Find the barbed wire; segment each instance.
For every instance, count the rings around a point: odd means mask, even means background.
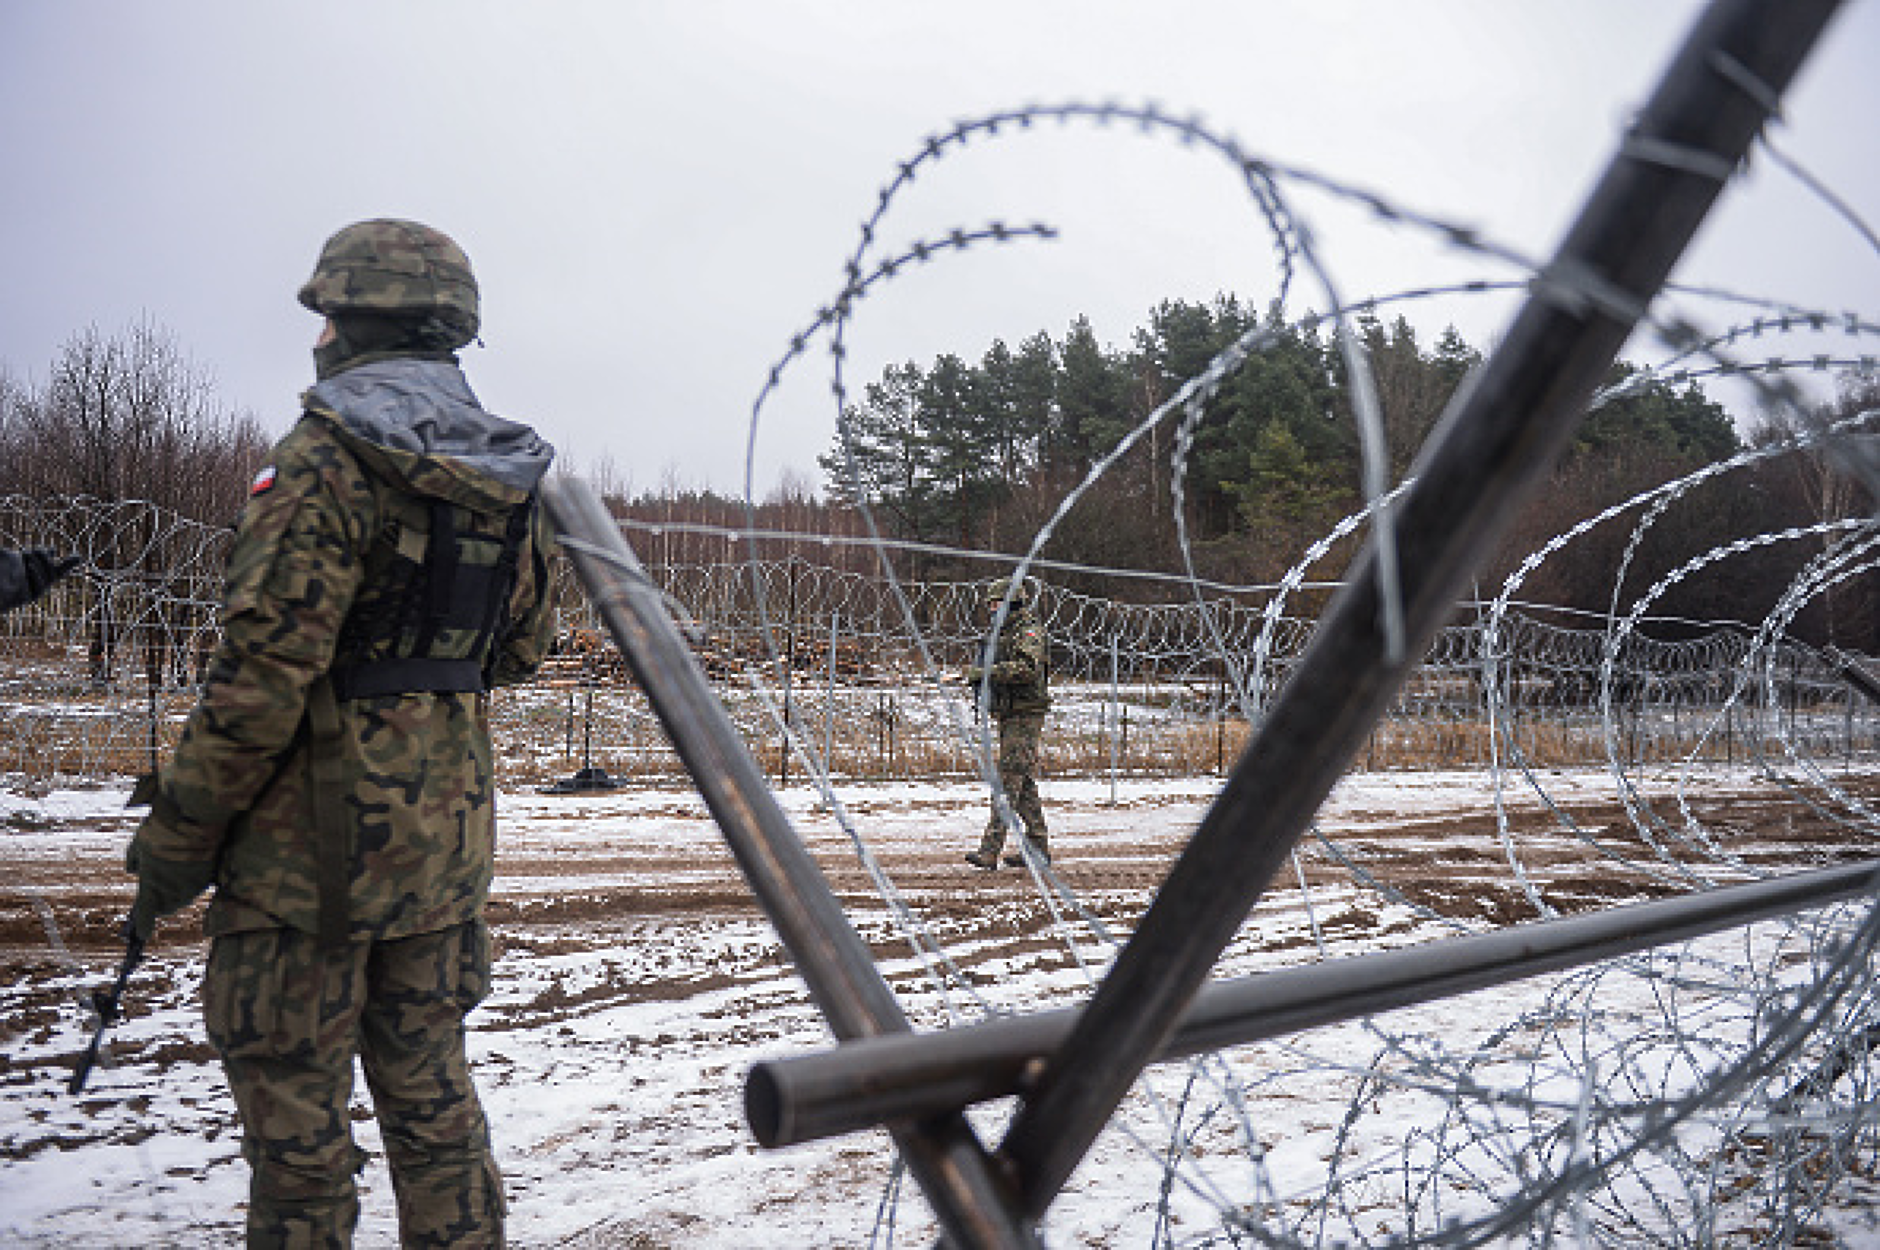
[[[1479,1245],[1516,1237],[1541,1245],[1566,1232],[1588,1241],[1630,1235],[1675,1244],[1710,1244],[1751,1192],[1780,1219],[1740,1220],[1728,1234],[1779,1245],[1818,1215],[1833,1184],[1790,1155],[1765,1172],[1742,1162],[1770,1120],[1767,1090],[1851,1028],[1863,1037],[1873,1028],[1868,991],[1879,909],[1844,908],[1823,918],[1793,918],[1749,931],[1750,941],[1796,942],[1817,966],[1799,989],[1785,963],[1717,962],[1694,946],[1605,965],[1558,983],[1540,1005],[1469,1050],[1438,1035],[1370,1028],[1379,1050],[1369,1066],[1327,1061],[1297,1044],[1308,1071],[1359,1081],[1321,1177],[1309,1191],[1281,1197],[1237,1080],[1218,1078],[1215,1059],[1188,1065],[1173,1101],[1157,1096],[1154,1076],[1141,1081],[1168,1139],[1160,1150],[1123,1127],[1159,1173],[1155,1244],[1175,1245],[1174,1194],[1186,1190],[1214,1208],[1216,1227],[1194,1243]],[[1400,703],[1427,689],[1454,700],[1454,672],[1486,716],[1498,835],[1518,888],[1538,916],[1553,915],[1511,831],[1502,751],[1573,837],[1644,882],[1680,891],[1758,871],[1702,826],[1686,785],[1721,721],[1732,741],[1742,714],[1743,761],[1773,775],[1771,742],[1791,761],[1813,758],[1802,690],[1819,697],[1835,680],[1834,668],[1784,637],[1799,607],[1866,569],[1863,517],[1741,538],[1697,554],[1628,600],[1625,582],[1642,542],[1672,503],[1733,469],[1796,450],[1792,442],[1643,495],[1563,535],[1519,568],[1471,627],[1443,631],[1431,657],[1457,647],[1453,669],[1426,658]],[[1872,336],[1872,323],[1774,300],[1680,287],[1670,295],[1762,308],[1776,315],[1710,333],[1678,307],[1639,307],[1587,274],[1548,267],[1474,230],[1312,171],[1251,155],[1203,123],[1147,105],[1040,105],[961,122],[927,140],[882,191],[847,268],[853,276],[901,190],[958,149],[1045,121],[1122,123],[1227,157],[1241,172],[1278,250],[1282,294],[1302,267],[1320,277],[1337,343],[1352,374],[1367,508],[1339,525],[1255,605],[1226,598],[1198,578],[1180,496],[1207,400],[1241,364],[1277,337],[1263,326],[1242,335],[1129,433],[1064,497],[1014,567],[1021,577],[1034,569],[1059,520],[1154,427],[1176,418],[1170,466],[1177,540],[1205,649],[1219,663],[1222,716],[1230,705],[1257,723],[1268,671],[1281,669],[1311,625],[1284,610],[1314,564],[1368,520],[1380,562],[1386,645],[1398,646],[1398,600],[1374,386],[1335,288],[1313,254],[1311,228],[1287,201],[1286,184],[1306,185],[1369,210],[1378,220],[1428,231],[1453,250],[1515,269],[1539,296],[1572,305],[1621,305],[1672,355],[1627,385],[1728,376],[1746,381],[1765,410],[1786,415],[1873,489],[1880,481],[1846,430],[1826,430],[1790,376],[1800,369],[1873,368],[1872,355],[1736,358],[1736,344],[1803,329]],[[1516,719],[1535,673],[1558,689],[1564,676],[1587,683],[1605,759],[1644,857],[1578,827],[1544,786]],[[1761,624],[1668,644],[1637,630],[1653,603],[1695,572],[1763,548],[1841,534],[1843,559],[1811,562]],[[1600,523],[1640,514],[1614,578],[1607,626],[1585,632],[1598,656],[1574,656],[1570,630],[1512,613],[1518,587],[1547,559]],[[1805,1120],[1841,1168],[1875,1141],[1864,1092],[1850,1105],[1827,1082]],[[1386,1101],[1427,1100],[1372,1165],[1345,1166],[1358,1131]],[[1708,713],[1695,740],[1654,761],[1638,750],[1648,710],[1695,708]],[[1215,1186],[1192,1126],[1239,1125],[1230,1154],[1251,1169],[1250,1183]],[[1084,919],[1073,896],[1046,866],[1030,866],[1077,968],[1090,969],[1068,918]],[[1665,822],[1644,799],[1638,774],[1649,761],[1678,768],[1679,823]],[[903,618],[921,623],[921,672],[933,672],[936,633],[896,585]],[[1697,155],[1631,139],[1634,159],[1685,166]],[[832,389],[842,407],[845,314],[832,328]],[[1015,828],[989,764],[989,733],[980,728],[980,764],[996,810]],[[1873,232],[1786,157],[1782,165],[1836,206],[1872,247]],[[826,794],[837,789],[830,762],[805,749],[802,760]],[[1333,853],[1365,886],[1393,896],[1343,851]],[[1386,1169],[1400,1177],[1394,1202],[1376,1196]],[[1644,983],[1643,995],[1605,992],[1628,975]],[[871,519],[868,528],[890,577],[888,551]],[[1545,1063],[1528,1037],[1554,1039]],[[1245,619],[1257,612],[1261,630],[1249,641]],[[1451,290],[1506,289],[1487,280]],[[844,824],[865,860],[866,838]]]
[[[146,504],[1,499],[0,543],[84,551],[93,561],[39,602],[0,620],[1,702],[0,771],[45,779],[134,774],[174,741],[218,634],[220,579],[230,534]],[[898,582],[795,558],[714,564],[652,563],[647,570],[729,704],[740,705],[755,687],[790,688],[793,725],[832,723],[843,739],[838,776],[925,776],[948,749],[944,736],[926,736],[944,703],[971,707],[939,679],[971,660],[983,642],[982,581]],[[1311,639],[1311,620],[1287,609],[1300,590],[1330,591],[1339,584],[1302,576],[1325,549],[1322,541],[1278,583],[1202,593],[1186,602],[1131,603],[1046,583],[1037,605],[1051,640],[1053,672],[1064,691],[1063,728],[1090,735],[1128,708],[1133,746],[1123,771],[1153,770],[1156,750],[1175,751],[1172,739],[1222,727],[1241,734]],[[1411,734],[1463,716],[1551,716],[1563,724],[1595,708],[1605,666],[1609,685],[1666,706],[1721,706],[1746,626],[1634,610],[1628,630],[1673,630],[1684,640],[1668,643],[1645,633],[1615,650],[1608,640],[1615,618],[1520,599],[1521,584],[1540,564],[1595,526],[1665,496],[1682,497],[1721,472],[1714,466],[1594,517],[1527,560],[1497,599],[1463,610],[1478,619],[1439,632],[1393,712],[1392,724]],[[559,564],[555,565],[556,647],[537,682],[498,697],[499,732],[561,695],[591,695],[612,757],[650,750],[658,732],[619,659]],[[532,780],[566,761],[547,738],[503,753],[511,782]],[[844,712],[873,702],[899,726],[895,753],[866,739],[870,716]],[[1089,744],[1053,762],[1063,774],[1103,775],[1109,762]],[[1845,681],[1830,677],[1816,658],[1808,681],[1821,698],[1845,702]],[[1173,771],[1208,772],[1221,761],[1197,749],[1168,757]],[[1442,757],[1412,750],[1379,766],[1431,765]],[[1787,453],[1779,448],[1749,452],[1729,463],[1737,468]],[[759,747],[773,732],[744,716],[749,741]],[[1516,697],[1499,688],[1516,671],[1527,683]],[[1598,757],[1596,735],[1576,747],[1582,760]],[[1337,537],[1361,522],[1361,514],[1331,531]],[[770,638],[763,635],[764,603],[771,604]],[[137,560],[113,559],[134,542]],[[678,775],[663,756],[656,771]]]
[[[1302,274],[1318,284],[1326,309],[1294,316],[1296,328],[1330,327],[1357,388],[1366,506],[1325,533],[1272,585],[1230,585],[1199,577],[1182,506],[1173,507],[1181,575],[1052,561],[1041,554],[1064,515],[1153,430],[1172,425],[1170,488],[1179,503],[1208,398],[1276,336],[1256,327],[1219,353],[1068,491],[1023,553],[991,553],[887,540],[865,508],[862,536],[813,535],[744,527],[623,521],[635,535],[698,539],[691,557],[646,563],[752,752],[783,781],[806,780],[848,839],[921,972],[911,1015],[952,1025],[1005,1011],[897,884],[850,792],[865,780],[976,776],[1012,824],[973,696],[940,680],[983,648],[982,583],[909,580],[894,558],[937,553],[1015,573],[1071,573],[1131,590],[1115,599],[1046,584],[1038,602],[1058,683],[1045,760],[1054,776],[1199,776],[1223,771],[1312,637],[1315,597],[1339,586],[1319,566],[1362,529],[1388,547],[1394,490],[1382,476],[1381,417],[1354,320],[1380,307],[1542,285],[1556,298],[1600,302],[1610,293],[1456,223],[1316,172],[1254,154],[1202,122],[1151,105],[1040,105],[956,123],[898,165],[846,261],[839,291],[790,341],[753,404],[751,436],[783,377],[826,337],[839,430],[846,404],[844,335],[866,296],[909,269],[971,248],[1053,238],[1048,225],[963,229],[872,259],[902,190],[961,149],[1051,124],[1121,127],[1224,159],[1240,178],[1274,249],[1282,307]],[[1786,1245],[1813,1233],[1876,1149],[1873,972],[1880,908],[1846,904],[1500,991],[1505,1018],[1473,1037],[1450,1023],[1395,1016],[1150,1072],[1115,1126],[1143,1166],[1155,1245],[1478,1245],[1552,1241]],[[1667,297],[1757,314],[1707,330],[1682,308],[1638,310],[1669,357],[1594,401],[1603,404],[1645,386],[1739,377],[1799,431],[1645,492],[1548,538],[1431,642],[1357,768],[1480,772],[1514,903],[1503,912],[1461,915],[1392,882],[1359,834],[1320,826],[1293,859],[1297,901],[1315,958],[1335,957],[1334,916],[1391,914],[1418,938],[1569,911],[1555,869],[1565,855],[1612,880],[1607,898],[1695,890],[1785,867],[1719,823],[1711,796],[1763,780],[1863,843],[1880,830],[1861,786],[1880,757],[1877,714],[1837,657],[1793,640],[1800,613],[1872,572],[1880,539],[1869,516],[1836,516],[1689,551],[1642,587],[1626,585],[1671,507],[1730,490],[1733,476],[1780,459],[1857,448],[1875,414],[1819,423],[1794,377],[1876,367],[1872,353],[1786,350],[1783,336],[1880,334],[1867,317],[1713,289],[1673,286]],[[0,772],[24,787],[139,772],[174,742],[214,642],[229,533],[138,501],[0,499],[0,541],[79,553],[86,567],[34,605],[0,619]],[[537,682],[498,694],[493,711],[504,784],[537,784],[580,759],[634,780],[680,777],[651,713],[566,572],[556,566],[556,650]],[[1291,190],[1309,187],[1516,275],[1346,300],[1323,265]],[[1816,546],[1760,619],[1697,621],[1652,610],[1687,579],[1752,554]],[[1027,866],[1051,934],[1087,990],[1122,939],[1112,920],[1035,857]],[[1547,563],[1612,524],[1629,525],[1605,614],[1563,610],[1522,597]],[[1279,1141],[1259,1104],[1301,1081],[1349,1092],[1336,1124],[1304,1126],[1301,1144]],[[1565,784],[1605,775],[1616,823],[1589,828]],[[903,1195],[896,1165],[879,1203],[875,1238],[893,1245]],[[868,574],[804,559],[814,546],[871,550]],[[1233,969],[1273,965],[1251,930],[1228,951]],[[1786,157],[1781,165],[1834,205],[1871,248],[1873,231]],[[1517,801],[1537,807],[1552,827],[1516,821]],[[1758,361],[1735,356],[1742,343],[1779,345]]]
[[[1441,632],[1399,701],[1398,726],[1435,729],[1463,718],[1494,724],[1509,742],[1547,715],[1582,724],[1581,762],[1605,762],[1628,780],[1627,769],[1673,758],[1691,767],[1705,762],[1692,725],[1658,743],[1619,732],[1627,717],[1740,713],[1725,755],[1747,761],[1803,752],[1769,715],[1795,697],[1824,722],[1851,717],[1845,752],[1871,755],[1879,729],[1821,655],[1784,640],[1787,620],[1854,565],[1805,579],[1760,632],[1715,622],[1692,637],[1664,640],[1639,633],[1659,597],[1698,566],[1728,559],[1756,543],[1746,539],[1694,558],[1599,629],[1561,625],[1520,611],[1516,597],[1530,562],[1468,623]],[[150,508],[83,500],[6,501],[6,542],[60,547],[83,542],[97,562],[38,604],[5,620],[8,771],[30,774],[45,761],[69,761],[56,776],[127,772],[151,744],[150,652],[165,658],[200,631],[214,638],[214,596],[228,533]],[[847,808],[843,792],[866,770],[839,770],[820,724],[847,725],[844,709],[872,696],[902,701],[904,734],[922,707],[936,755],[954,728],[935,708],[962,702],[892,646],[902,613],[880,579],[798,561],[651,566],[647,571],[708,661],[724,661],[717,676],[728,707],[752,684],[791,684],[788,747],[798,769],[821,787],[915,957],[943,1021],[966,1022],[998,1011],[874,855],[866,824]],[[1221,661],[1258,655],[1257,672],[1281,671],[1309,642],[1310,622],[1276,609],[1316,555],[1311,553],[1280,585],[1197,603],[1131,604],[1048,586],[1039,602],[1064,679],[1055,737],[1096,708],[1124,704],[1144,719],[1162,692],[1173,724],[1218,726],[1246,716],[1246,699],[1226,689]],[[608,651],[580,652],[574,645],[591,626],[583,604],[563,591],[559,636],[565,644],[544,681],[497,697],[498,757],[513,764],[530,756],[526,709],[562,694],[596,693],[615,710],[597,715],[610,765],[647,748],[659,731]],[[1216,1148],[1188,1139],[1227,1123],[1256,1123],[1242,1076],[1224,1062],[1185,1074],[1178,1095],[1144,1091],[1164,1144],[1138,1126],[1126,1129],[1144,1156],[1175,1162],[1158,1200],[1172,1212],[1185,1199],[1230,1208],[1238,1191],[1200,1165]],[[982,584],[900,582],[900,594],[921,624],[928,655],[965,660],[978,645],[983,627],[973,619]],[[1088,984],[1098,976],[1119,936],[1061,877],[1033,865],[1051,920]],[[159,667],[157,749],[165,751],[201,675],[187,666]],[[1327,838],[1328,851],[1360,886],[1446,926],[1453,920],[1400,894]],[[1637,515],[1662,496],[1688,494],[1729,476],[1716,466],[1611,511]],[[756,596],[795,610],[772,612],[775,649],[762,649],[754,630]],[[1688,884],[1693,872],[1666,875],[1602,843],[1600,854],[1649,878]],[[1807,451],[1806,442],[1744,453],[1732,468]],[[1434,744],[1410,765],[1454,767],[1456,753]],[[1320,1199],[1336,1208],[1342,1187],[1372,1173],[1356,1170]],[[1208,771],[1219,759],[1190,760],[1168,771]],[[824,626],[832,618],[841,629],[804,657]],[[1523,883],[1539,915],[1552,914],[1532,883]],[[1131,727],[1141,744],[1155,722],[1139,718]],[[761,747],[763,720],[746,717],[747,730]],[[930,773],[908,755],[902,776]],[[1084,770],[1101,772],[1101,755],[1087,751]],[[1259,1175],[1259,1189],[1281,1192],[1272,1176]],[[1510,865],[1525,871],[1510,837]],[[1061,753],[1060,776],[1077,767]],[[872,658],[848,665],[845,650]],[[174,553],[175,569],[151,553]]]

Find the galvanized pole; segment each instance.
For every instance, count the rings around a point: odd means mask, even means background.
[[[1842,901],[1880,902],[1880,861],[1866,861],[1417,945],[1413,947],[1289,968],[1209,985],[1195,998],[1156,1063],[1287,1035],[1530,978]],[[919,1118],[1026,1091],[1034,1068],[1058,1051],[1076,1024],[1078,1010],[1066,1008],[922,1034],[882,1035],[801,1057],[759,1062],[746,1079],[746,1115],[755,1136],[765,1146],[784,1146],[869,1128],[896,1117]]]
[[[587,593],[651,703],[760,903],[774,925],[832,1031],[843,1040],[909,1030],[909,1023],[811,856],[803,846],[667,613],[656,589],[592,489],[576,479],[551,478],[541,491],[562,543]],[[951,1241],[962,1247],[1036,1248],[1036,1237],[1015,1211],[1015,1196],[962,1115],[957,1112],[917,1123],[899,1122],[888,1128]]]
[[[790,736],[795,714],[792,701],[796,663],[797,609],[797,556],[792,552],[784,562],[788,573],[788,605],[787,630],[782,681],[782,721],[779,740],[779,785],[788,787],[791,747]]]
[[[1115,806],[1118,801],[1118,770],[1120,765],[1117,717],[1120,706],[1119,671],[1119,642],[1116,633],[1112,632],[1110,639],[1111,676],[1110,687],[1110,805]]]
[[[840,609],[833,609],[831,617],[824,724],[824,743],[822,768],[826,776],[834,774],[834,761],[833,757],[835,706],[836,656],[840,618]]]
[[[1128,943],[1015,1118],[1001,1149],[1019,1179],[1027,1215],[1045,1213],[1144,1066],[1164,1047],[1215,963],[1417,659],[1533,487],[1567,444],[1595,390],[1838,6],[1835,0],[1715,0],[1680,51],[1497,351],[1451,407],[1415,468],[1416,484],[1399,506],[1396,530],[1406,647],[1388,655],[1375,545],[1368,547],[1288,683]]]

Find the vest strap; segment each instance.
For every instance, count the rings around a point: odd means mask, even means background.
[[[486,688],[480,663],[472,659],[453,660],[408,657],[369,662],[331,671],[334,694],[342,701],[394,694],[483,692]]]

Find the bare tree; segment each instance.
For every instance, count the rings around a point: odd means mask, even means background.
[[[1872,512],[1876,505],[1859,478],[1839,465],[1831,448],[1819,445],[1788,459],[1794,488],[1798,490],[1810,520],[1827,523]],[[1756,445],[1800,444],[1803,431],[1880,411],[1880,374],[1870,371],[1851,371],[1838,378],[1837,398],[1807,414],[1773,410],[1760,412],[1749,439]],[[1829,641],[1847,637],[1869,647],[1880,645],[1880,608],[1865,581],[1828,587],[1822,598]],[[1823,535],[1824,548],[1837,540]],[[1857,433],[1850,437],[1871,438],[1873,434]]]
[[[231,523],[269,443],[252,415],[228,413],[218,405],[209,375],[186,357],[171,334],[147,319],[114,336],[88,326],[65,343],[45,385],[37,389],[6,378],[0,397],[0,492],[40,497],[84,497],[117,507],[115,522],[85,555],[98,574],[90,650],[94,680],[113,681],[125,630],[136,623],[153,685],[165,672],[170,639],[186,631],[188,623],[170,617],[205,610],[163,583],[190,570],[163,550],[169,517],[220,525]]]

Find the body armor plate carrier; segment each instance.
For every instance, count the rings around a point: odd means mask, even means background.
[[[537,501],[532,493],[526,502],[504,512],[479,512],[435,498],[397,497],[380,532],[367,551],[364,589],[342,625],[330,677],[339,700],[409,693],[483,692],[489,688],[489,669],[505,624],[522,544],[529,533]]]

